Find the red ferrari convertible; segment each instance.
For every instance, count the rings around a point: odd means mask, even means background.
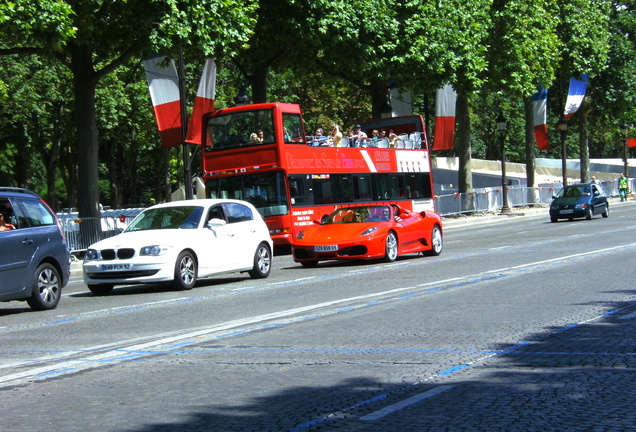
[[[298,233],[292,247],[293,259],[306,267],[315,267],[319,261],[334,260],[383,259],[388,262],[395,261],[399,255],[423,252],[427,255],[439,255],[443,249],[442,230],[442,223],[439,215],[433,212],[425,211],[418,213],[401,208],[396,205],[372,205],[340,208],[328,216],[321,222],[317,222]]]

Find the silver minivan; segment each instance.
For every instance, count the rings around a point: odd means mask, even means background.
[[[32,309],[39,310],[54,309],[60,300],[63,287],[68,283],[70,274],[70,254],[63,231],[55,214],[46,203],[36,193],[20,188],[0,187],[0,301],[21,300],[27,302]]]

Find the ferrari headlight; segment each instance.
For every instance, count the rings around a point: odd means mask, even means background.
[[[152,245],[150,246],[146,246],[141,248],[140,251],[140,256],[158,256],[162,255],[166,253],[168,249],[168,246],[162,245]]]
[[[370,227],[364,231],[361,235],[362,236],[370,235],[371,234],[376,231],[377,231],[378,228],[374,226],[375,227]]]
[[[89,261],[99,259],[99,254],[97,250],[93,249],[89,249],[85,252],[84,257],[84,261]]]

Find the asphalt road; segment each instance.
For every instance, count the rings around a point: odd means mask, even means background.
[[[289,256],[277,256],[271,277],[261,281],[237,274],[204,282],[191,291],[174,291],[152,285],[117,288],[110,297],[95,297],[76,278],[66,289],[58,310],[36,313],[17,303],[0,304],[0,431],[586,431],[635,431],[636,367],[635,337],[636,307],[633,252],[636,245],[635,202],[612,203],[610,217],[550,224],[545,210],[514,217],[492,216],[446,223],[444,251],[438,258],[409,256],[392,263],[327,263],[310,270],[295,264]]]

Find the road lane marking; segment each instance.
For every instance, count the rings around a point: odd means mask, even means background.
[[[374,421],[384,417],[392,413],[415,404],[421,401],[435,396],[453,388],[455,386],[448,385],[444,385],[419,394],[399,402],[386,407],[367,415],[360,417],[360,420],[369,421]]]
[[[131,353],[139,353],[144,356],[157,354],[149,349],[164,345],[172,345],[201,337],[214,338],[222,334],[226,337],[251,331],[261,330],[267,325],[292,323],[307,319],[307,314],[318,318],[349,310],[355,310],[375,302],[369,300],[398,300],[406,292],[436,286],[431,289],[426,289],[408,296],[410,298],[440,290],[482,282],[486,280],[514,275],[518,269],[566,263],[578,258],[588,257],[604,252],[614,252],[636,246],[636,242],[629,245],[606,248],[591,252],[587,252],[488,271],[473,275],[453,278],[400,288],[319,303],[225,322],[215,325],[192,329],[159,334],[131,340],[117,342],[103,346],[63,352],[42,358],[0,365],[0,369],[11,367],[28,366],[27,370],[0,377],[0,384],[34,378],[46,373],[62,370],[77,371],[99,367],[100,363],[121,360],[122,352]],[[87,354],[79,359],[69,359],[83,354]],[[324,312],[315,314],[320,309],[331,309]],[[493,277],[492,272],[500,273]],[[39,366],[50,362],[54,364]],[[354,303],[343,308],[348,303]]]

